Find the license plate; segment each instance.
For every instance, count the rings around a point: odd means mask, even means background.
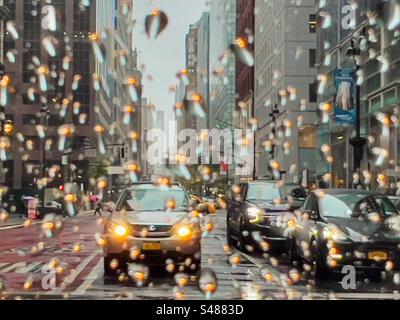
[[[143,243],[143,250],[161,250],[161,243]]]
[[[386,252],[380,251],[376,251],[374,252],[370,252],[368,256],[370,260],[379,261],[384,261],[388,260],[388,254]]]

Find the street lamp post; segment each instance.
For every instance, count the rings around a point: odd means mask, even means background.
[[[47,106],[43,103],[40,111],[41,117],[41,121],[45,131],[47,128],[50,112]],[[45,177],[46,171],[46,144],[45,137],[43,137],[42,140],[42,179],[46,178]],[[41,210],[44,215],[45,207],[45,192],[44,187],[41,193]]]
[[[360,84],[356,83],[356,93],[355,116],[355,122],[356,136],[350,139],[349,141],[352,146],[354,150],[353,170],[355,174],[360,169],[362,160],[363,160],[363,156],[364,148],[367,142],[365,138],[361,137],[361,121],[360,117],[361,109],[361,98],[360,94],[361,88]],[[355,39],[352,39],[352,46],[347,50],[347,55],[353,58],[355,65],[355,75],[360,70],[360,66],[357,60],[357,57],[361,56],[361,50]]]
[[[276,128],[277,120],[277,116],[279,116],[280,112],[277,104],[273,107],[271,107],[271,113],[268,115],[271,117],[273,126],[271,132],[273,134],[274,140],[276,140],[275,139],[277,132]],[[272,141],[272,149],[270,152],[271,155],[274,160],[275,157],[275,146],[276,148],[275,141],[274,141]]]

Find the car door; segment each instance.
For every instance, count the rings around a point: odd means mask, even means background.
[[[239,185],[240,189],[240,194],[236,194],[236,195],[231,192],[230,197],[228,211],[228,222],[230,226],[235,232],[239,232],[240,226],[239,228],[239,224],[241,213],[242,209],[243,211],[243,206],[245,197],[247,190],[247,184],[241,184]]]
[[[298,219],[299,226],[296,230],[296,244],[299,250],[303,256],[305,247],[301,244],[305,243],[310,244],[311,240],[314,235],[314,231],[316,228],[317,219],[313,219],[312,216],[319,216],[318,198],[315,194],[311,194],[306,200],[303,208],[303,212]]]

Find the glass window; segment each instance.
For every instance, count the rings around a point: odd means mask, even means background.
[[[279,199],[285,198],[284,191],[276,187],[277,186],[273,183],[262,183],[258,184],[249,184],[246,199],[250,200],[273,201]]]
[[[129,189],[121,198],[119,202],[118,211],[125,209],[126,211],[166,211],[167,202],[171,200],[175,201],[175,211],[186,211],[188,206],[188,200],[187,195],[183,189],[179,187],[173,187],[168,190],[164,190],[152,185],[141,185]]]

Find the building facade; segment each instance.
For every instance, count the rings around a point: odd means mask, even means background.
[[[236,61],[236,79],[237,105],[239,113],[239,127],[245,129],[249,127],[249,121],[252,116],[254,103],[253,104],[254,96],[254,68],[246,65],[238,59]],[[236,37],[244,40],[251,52],[254,52],[254,39],[255,17],[254,13],[255,11],[255,0],[237,0],[237,16]]]
[[[2,164],[6,167],[5,182],[10,188],[34,188],[43,174],[43,168],[55,166],[62,168],[56,176],[49,182],[49,186],[57,187],[68,181],[74,181],[87,188],[89,179],[89,163],[96,155],[76,152],[71,154],[70,160],[62,161],[65,152],[58,151],[58,128],[65,124],[75,127],[75,133],[67,142],[65,150],[78,150],[83,147],[96,146],[97,141],[93,129],[95,122],[95,93],[91,84],[95,66],[89,37],[96,28],[96,0],[89,6],[82,5],[81,1],[54,1],[50,4],[38,1],[20,1],[6,0],[5,2],[11,12],[11,20],[20,36],[16,40],[7,30],[4,40],[4,52],[16,57],[15,61],[5,60],[6,72],[12,80],[12,86],[18,90],[12,97],[5,111],[6,117],[14,122],[15,133],[20,133],[20,139],[14,138],[10,159]],[[51,9],[55,10],[57,27],[55,31],[42,29],[42,19]],[[42,43],[44,39],[52,42],[57,52],[52,56]],[[47,84],[47,88],[40,87],[38,76],[43,71]],[[39,138],[40,125],[46,125],[46,138]],[[63,113],[63,104],[67,105],[67,112]]]
[[[316,136],[315,132],[317,100],[315,88],[316,71],[315,67],[316,37],[314,21],[315,17],[315,1],[311,0],[302,1],[300,5],[292,1],[268,1],[257,0],[255,5],[257,13],[255,19],[255,89],[254,94],[255,116],[259,121],[256,136],[256,172],[258,177],[271,176],[270,160],[277,160],[281,173],[291,173],[287,178],[296,180],[306,170],[311,177],[315,170],[315,160]]]
[[[386,186],[392,188],[398,182],[399,162],[399,130],[397,124],[400,99],[400,58],[399,54],[400,44],[394,30],[390,30],[389,25],[392,20],[395,2],[384,2],[369,0],[359,2],[355,12],[356,21],[353,26],[344,29],[342,21],[346,18],[341,9],[346,5],[345,1],[332,0],[326,3],[326,7],[320,8],[319,16],[328,13],[332,18],[332,25],[318,28],[318,50],[317,55],[319,68],[318,73],[327,76],[326,89],[319,96],[319,102],[334,104],[335,90],[334,78],[336,69],[355,69],[356,66],[352,57],[347,54],[353,39],[358,43],[361,38],[367,39],[361,48],[360,65],[361,78],[357,78],[360,84],[361,106],[360,114],[361,136],[370,139],[364,150],[360,172],[369,172],[372,176],[371,183],[372,187],[377,186],[376,179],[378,174],[383,174],[387,179]],[[332,107],[329,121],[318,126],[317,175],[321,179],[327,173],[332,174],[331,187],[353,187],[353,149],[349,141],[355,134],[354,124],[344,124],[336,121]],[[378,166],[373,151],[377,149],[389,151],[385,161]],[[320,150],[323,145],[330,145],[333,161],[328,162]],[[390,119],[385,132],[380,119],[385,118]],[[370,16],[375,17],[369,21]]]
[[[233,128],[235,119],[234,115],[236,102],[236,64],[235,59],[228,51],[229,45],[234,43],[236,36],[236,0],[223,0],[219,1],[212,1],[210,9],[210,54],[209,58],[210,72],[210,84],[209,95],[210,93],[209,124],[209,128]]]

